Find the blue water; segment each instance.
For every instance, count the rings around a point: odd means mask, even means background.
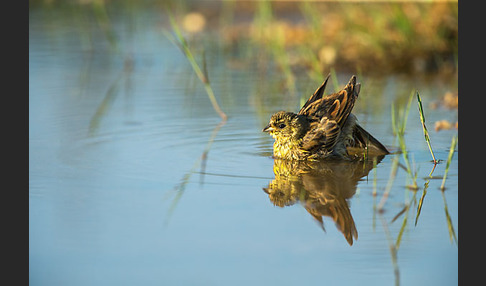
[[[220,119],[213,109],[202,86],[181,51],[164,37],[158,13],[140,10],[131,33],[121,16],[112,22],[117,38],[115,49],[95,24],[67,12],[32,8],[29,13],[29,277],[31,285],[351,285],[394,285],[397,281],[402,285],[457,285],[458,245],[450,236],[445,210],[445,205],[458,238],[458,152],[454,154],[447,180],[444,197],[439,189],[446,162],[438,164],[433,174],[439,179],[426,179],[432,167],[430,152],[424,140],[415,100],[412,105],[405,135],[409,155],[418,174],[416,194],[405,187],[412,182],[400,167],[382,213],[373,211],[385,192],[394,156],[404,165],[402,154],[389,154],[367,175],[358,182],[354,195],[347,201],[359,235],[351,247],[330,217],[324,217],[325,232],[300,203],[285,207],[275,206],[263,190],[275,177],[271,155],[272,139],[261,131],[274,111],[298,107],[298,99],[290,99],[289,94],[275,92],[283,76],[276,70],[261,75],[255,72],[256,64],[250,62],[241,68],[231,68],[228,63],[233,57],[216,48],[208,52],[208,70],[217,99],[229,120],[217,130]],[[363,126],[393,151],[399,150],[391,128],[390,107],[393,102],[405,102],[413,88],[421,91],[433,148],[438,159],[446,161],[451,140],[458,130],[433,131],[433,122],[440,119],[457,120],[457,112],[442,108],[432,109],[427,105],[455,86],[451,82],[391,75],[380,79],[366,76],[363,72],[361,94],[354,111]],[[399,275],[395,276],[390,244],[395,244],[405,218],[407,218],[397,253],[396,265]],[[304,95],[319,86],[304,74],[297,74],[298,81],[312,86],[297,86]],[[416,226],[417,208],[427,180],[429,184]],[[408,202],[410,209],[391,222]],[[352,74],[337,74],[343,84]],[[207,161],[200,159],[208,145]],[[377,198],[372,196],[376,176]]]

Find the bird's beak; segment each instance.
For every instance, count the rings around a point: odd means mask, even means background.
[[[270,124],[266,126],[262,131],[263,132],[269,132],[274,131],[274,129]]]

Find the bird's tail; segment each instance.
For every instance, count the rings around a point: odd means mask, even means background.
[[[368,151],[372,154],[379,155],[384,155],[389,154],[389,152],[383,144],[381,143],[369,133],[356,123],[356,127],[354,133],[354,138],[359,142],[356,142],[359,146],[363,148],[367,147]]]

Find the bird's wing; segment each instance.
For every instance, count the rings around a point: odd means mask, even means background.
[[[328,120],[327,118],[323,118],[320,122],[316,122],[312,124],[310,131],[303,137],[301,145],[303,149],[309,151],[315,149],[322,149],[330,150],[336,143],[338,137],[342,130],[335,120]]]
[[[360,84],[356,82],[356,76],[353,75],[347,85],[339,92],[322,97],[322,94],[316,95],[320,89],[313,95],[299,112],[299,114],[305,115],[311,118],[313,117],[318,119],[326,117],[330,120],[334,120],[341,128],[343,126],[352,110],[355,102],[359,94],[360,88]]]
[[[305,114],[308,106],[313,103],[322,98],[328,81],[330,74],[329,74],[319,88],[317,89],[316,90],[306,102],[301,109],[298,114],[301,115]]]

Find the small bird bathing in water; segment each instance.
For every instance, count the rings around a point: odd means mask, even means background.
[[[390,152],[376,139],[358,124],[356,116],[351,113],[360,90],[360,83],[356,83],[356,76],[353,75],[347,85],[339,92],[324,96],[324,91],[329,78],[329,74],[323,83],[306,102],[297,114],[292,112],[280,111],[272,115],[269,124],[261,131],[268,132],[275,140],[273,147],[273,156],[281,159],[304,160],[315,160],[331,158],[346,159],[352,159],[361,154],[384,155]]]

